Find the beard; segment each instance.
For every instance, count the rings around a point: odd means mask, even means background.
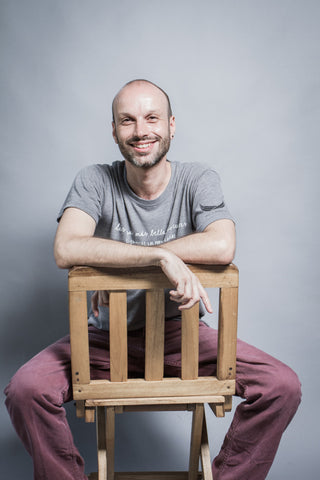
[[[141,137],[135,136],[125,141],[119,140],[118,135],[117,138],[118,146],[121,153],[126,160],[133,165],[139,168],[147,169],[152,167],[158,164],[166,155],[169,150],[171,141],[170,138],[170,133],[168,130],[168,134],[164,137],[162,137],[155,135],[151,137],[145,136]],[[157,151],[149,153],[145,152],[136,152],[131,150],[131,144],[141,141],[148,141],[153,142],[156,140],[158,144]]]

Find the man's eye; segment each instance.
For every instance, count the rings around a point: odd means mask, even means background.
[[[154,122],[158,120],[158,117],[153,115],[152,115],[148,117],[148,120],[152,122]]]
[[[122,119],[121,123],[124,124],[128,124],[132,122],[132,119],[128,118],[123,118],[125,119]]]

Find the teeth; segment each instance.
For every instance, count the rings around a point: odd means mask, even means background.
[[[136,145],[134,146],[139,149],[145,149],[147,148],[152,144],[150,143],[146,144],[142,144]]]

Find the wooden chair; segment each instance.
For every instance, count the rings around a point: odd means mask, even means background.
[[[217,375],[209,377],[198,377],[199,343],[199,304],[182,313],[182,329],[181,352],[182,359],[181,378],[164,378],[164,288],[173,288],[160,268],[121,269],[76,267],[69,271],[70,328],[73,390],[73,397],[76,402],[77,416],[83,416],[89,422],[94,421],[96,415],[98,459],[98,472],[90,475],[89,480],[131,480],[140,478],[146,480],[194,480],[200,478],[211,480],[212,476],[204,404],[208,403],[218,418],[224,416],[225,411],[231,410],[232,396],[235,392],[236,342],[238,290],[238,269],[235,265],[223,266],[190,265],[190,269],[197,275],[203,286],[220,288],[219,307]],[[114,473],[114,462],[115,414],[128,410],[189,410],[193,412],[189,466],[189,472],[160,472]],[[110,380],[91,380],[88,340],[87,309],[87,290],[108,290],[110,294]],[[130,289],[146,289],[145,378],[128,380],[126,292]],[[198,472],[200,459],[203,472]]]

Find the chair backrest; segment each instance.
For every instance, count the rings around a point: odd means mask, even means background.
[[[164,288],[173,288],[159,267],[126,269],[75,267],[69,271],[70,334],[71,348],[73,395],[75,400],[99,399],[127,399],[133,401],[137,398],[157,399],[167,403],[173,398],[208,396],[216,395],[229,396],[235,393],[236,342],[237,334],[238,274],[237,266],[189,265],[190,269],[196,274],[204,288],[220,288],[219,304],[217,375],[208,377],[198,377],[199,349],[199,304],[182,312],[181,362],[182,360],[181,378],[164,378]],[[110,380],[91,380],[90,375],[87,311],[87,290],[109,290],[110,328]],[[146,289],[145,377],[141,379],[128,379],[127,322],[127,312],[126,291],[132,289]]]

